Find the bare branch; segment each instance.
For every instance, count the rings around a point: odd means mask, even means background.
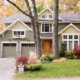
[[[7,0],[8,2],[14,6],[20,11],[27,16],[31,18],[32,18],[32,15],[28,14],[18,7],[16,4],[9,0]]]
[[[25,0],[26,4],[27,8],[28,6],[29,13],[31,16],[32,14],[29,2],[27,1],[29,0]]]

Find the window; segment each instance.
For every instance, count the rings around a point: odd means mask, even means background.
[[[13,38],[25,38],[25,31],[13,31]]]
[[[65,34],[67,35],[62,35],[62,40],[64,43],[66,47],[65,46],[66,49],[64,50],[73,50],[76,46],[77,45],[79,44],[79,35],[74,35],[76,34],[72,35],[74,34],[69,35],[71,34]]]
[[[44,14],[43,16],[42,14],[42,18],[43,18],[47,19],[52,18],[52,15],[48,14]]]
[[[42,24],[42,30],[40,31],[45,32],[52,32],[52,24]]]

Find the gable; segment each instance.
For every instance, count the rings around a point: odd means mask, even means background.
[[[8,30],[19,29],[24,29],[32,31],[32,29],[27,25],[19,19],[18,19],[10,25],[1,32],[0,35],[4,33],[4,32]]]
[[[68,33],[80,33],[80,31],[76,26],[71,23],[72,24],[70,24],[63,29],[63,30],[59,32],[59,34]]]
[[[28,27],[24,27],[26,26],[24,25],[19,21],[17,22],[8,29],[8,30],[19,29],[17,30],[22,29],[28,30]]]
[[[78,29],[77,31],[73,26],[68,27],[66,30],[65,30],[61,33],[79,33]]]
[[[38,18],[41,19],[42,19],[42,15],[52,15],[52,11],[49,9],[45,9],[39,13]]]

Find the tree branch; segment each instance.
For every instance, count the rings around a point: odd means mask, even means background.
[[[29,13],[32,17],[32,14],[30,6],[28,0],[25,0],[26,4],[27,8],[28,6]]]
[[[20,11],[27,16],[31,18],[32,18],[32,15],[28,14],[18,7],[16,4],[9,0],[7,0],[8,2],[14,6]]]

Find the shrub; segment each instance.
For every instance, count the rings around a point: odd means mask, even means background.
[[[41,61],[47,61],[49,62],[53,61],[54,57],[53,55],[45,55],[41,57]]]
[[[63,42],[61,45],[60,56],[61,57],[65,57],[65,44]]]
[[[70,59],[77,59],[77,56],[75,51],[68,51],[65,53],[67,58]]]
[[[16,70],[18,70],[18,66],[21,62],[23,65],[27,65],[28,63],[28,59],[25,55],[21,55],[17,57],[16,60]]]
[[[32,56],[30,56],[29,59],[29,64],[35,64],[36,62],[36,57]]]
[[[37,71],[41,70],[42,66],[42,64],[40,63],[36,63],[38,64],[31,64],[26,66],[29,71]]]
[[[74,49],[79,59],[80,59],[80,45],[78,45],[78,47],[77,45],[75,49]]]

